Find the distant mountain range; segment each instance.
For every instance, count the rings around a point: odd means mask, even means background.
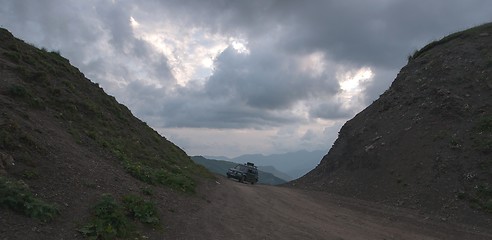
[[[296,179],[302,176],[316,167],[327,152],[328,151],[320,150],[312,151],[300,150],[300,151],[278,154],[267,155],[257,154],[249,154],[243,155],[233,158],[229,158],[221,156],[205,156],[205,158],[229,161],[239,163],[252,162],[259,166],[271,166],[279,171],[288,175],[282,177],[283,179],[290,180]],[[279,175],[275,174],[277,177],[281,177]],[[267,172],[269,170],[263,169]]]
[[[238,164],[233,162],[222,160],[209,159],[201,156],[192,156],[191,159],[196,163],[202,165],[212,172],[225,176],[228,169],[236,166]],[[281,173],[273,167],[270,166],[266,168],[258,167],[259,181],[257,182],[261,184],[276,185],[286,183],[287,181],[276,176],[269,172],[264,171],[263,169],[268,169],[274,172],[279,173],[284,176],[286,174]]]

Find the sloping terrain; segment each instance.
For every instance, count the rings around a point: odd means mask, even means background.
[[[305,176],[291,183],[291,186],[332,192],[346,196],[384,203],[441,215],[444,220],[453,220],[492,227],[492,42],[492,24],[490,23],[461,32],[456,33],[434,42],[409,56],[409,62],[400,72],[391,86],[380,98],[345,124],[342,128],[336,141],[328,153],[317,167]]]
[[[205,158],[201,156],[191,156],[192,160],[208,169],[211,172],[225,176],[229,168],[234,168],[237,164],[229,161],[217,160]],[[272,174],[268,172],[262,171],[260,166],[258,166],[258,183],[260,184],[277,185],[286,183],[287,181],[277,177]]]
[[[166,234],[166,239],[242,239],[246,240],[255,239],[275,240],[279,239],[306,240],[316,239],[337,240],[343,239],[358,240],[379,240],[384,239],[393,240],[436,239],[449,240],[481,240],[492,239],[492,229],[444,222],[432,215],[422,215],[414,211],[339,196],[327,193],[283,187],[263,185],[253,185],[240,183],[220,177],[216,182],[204,186],[202,191],[207,192],[206,201],[198,202],[191,204],[185,219],[179,221],[179,228],[170,229]]]
[[[196,164],[179,148],[132,115],[130,111],[89,80],[58,53],[36,48],[13,37],[6,29],[0,29],[0,224],[0,235],[2,239],[71,239],[82,238],[82,233],[87,236],[112,237],[133,236],[142,231],[148,236],[162,234],[158,231],[170,222],[168,210],[180,207],[184,193],[194,193],[199,178],[212,177],[204,168]]]

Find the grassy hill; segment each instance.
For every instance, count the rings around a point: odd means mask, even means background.
[[[134,117],[128,109],[109,96],[96,84],[92,82],[58,53],[37,48],[14,37],[5,29],[0,29],[0,199],[2,226],[2,235],[16,239],[79,238],[84,235],[88,237],[103,238],[138,236],[139,231],[149,224],[156,230],[167,222],[173,222],[162,211],[170,206],[164,206],[182,193],[193,193],[200,180],[212,176],[206,169],[196,164],[178,147],[161,136],[145,123]],[[121,224],[116,227],[114,220]],[[133,222],[139,222],[135,228]]]
[[[225,176],[229,168],[235,167],[238,163],[229,162],[229,161],[209,159],[205,158],[201,156],[191,156],[192,160],[208,169],[209,171]],[[273,185],[277,185],[282,184],[287,182],[286,180],[276,177],[272,173],[263,171],[258,169],[258,175],[259,179],[258,183],[263,184]]]

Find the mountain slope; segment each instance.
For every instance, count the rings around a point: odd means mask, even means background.
[[[426,46],[409,57],[409,62],[401,71],[389,89],[380,98],[349,121],[343,126],[336,141],[329,152],[315,169],[290,184],[299,187],[334,192],[344,195],[442,214],[443,219],[455,218],[461,221],[473,222],[490,226],[492,208],[492,25],[491,23],[453,34]]]
[[[38,49],[15,38],[6,29],[0,29],[0,167],[0,200],[2,237],[21,239],[71,239],[83,237],[76,231],[95,218],[93,207],[102,199],[108,204],[123,204],[122,199],[129,196],[133,199],[151,201],[160,209],[153,218],[165,223],[172,220],[164,218],[163,209],[167,209],[173,200],[181,196],[176,192],[193,192],[198,181],[204,176],[212,176],[202,167],[195,164],[181,149],[162,137],[145,123],[134,117],[128,109],[106,94],[98,85],[93,83],[56,52],[49,52],[44,49]],[[42,206],[55,207],[53,220],[48,225],[38,221],[35,217],[50,209]],[[96,231],[95,226],[84,228],[84,232]],[[152,196],[143,194],[141,189],[146,189]],[[106,226],[100,226],[103,232]]]
[[[238,163],[229,162],[229,161],[209,159],[205,158],[201,156],[191,156],[192,160],[208,169],[209,171],[225,176],[229,168],[235,167]],[[261,167],[258,167],[258,172],[259,184],[276,185],[282,184],[288,182],[285,180],[277,177],[271,173],[261,170]]]

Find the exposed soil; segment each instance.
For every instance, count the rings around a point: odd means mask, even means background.
[[[217,181],[206,184],[201,189],[203,198],[190,205],[194,210],[179,212],[174,226],[165,233],[165,239],[461,239],[492,239],[492,231],[470,226],[453,224],[433,216],[420,215],[414,211],[338,196],[333,194],[274,186],[245,184],[219,177]]]

